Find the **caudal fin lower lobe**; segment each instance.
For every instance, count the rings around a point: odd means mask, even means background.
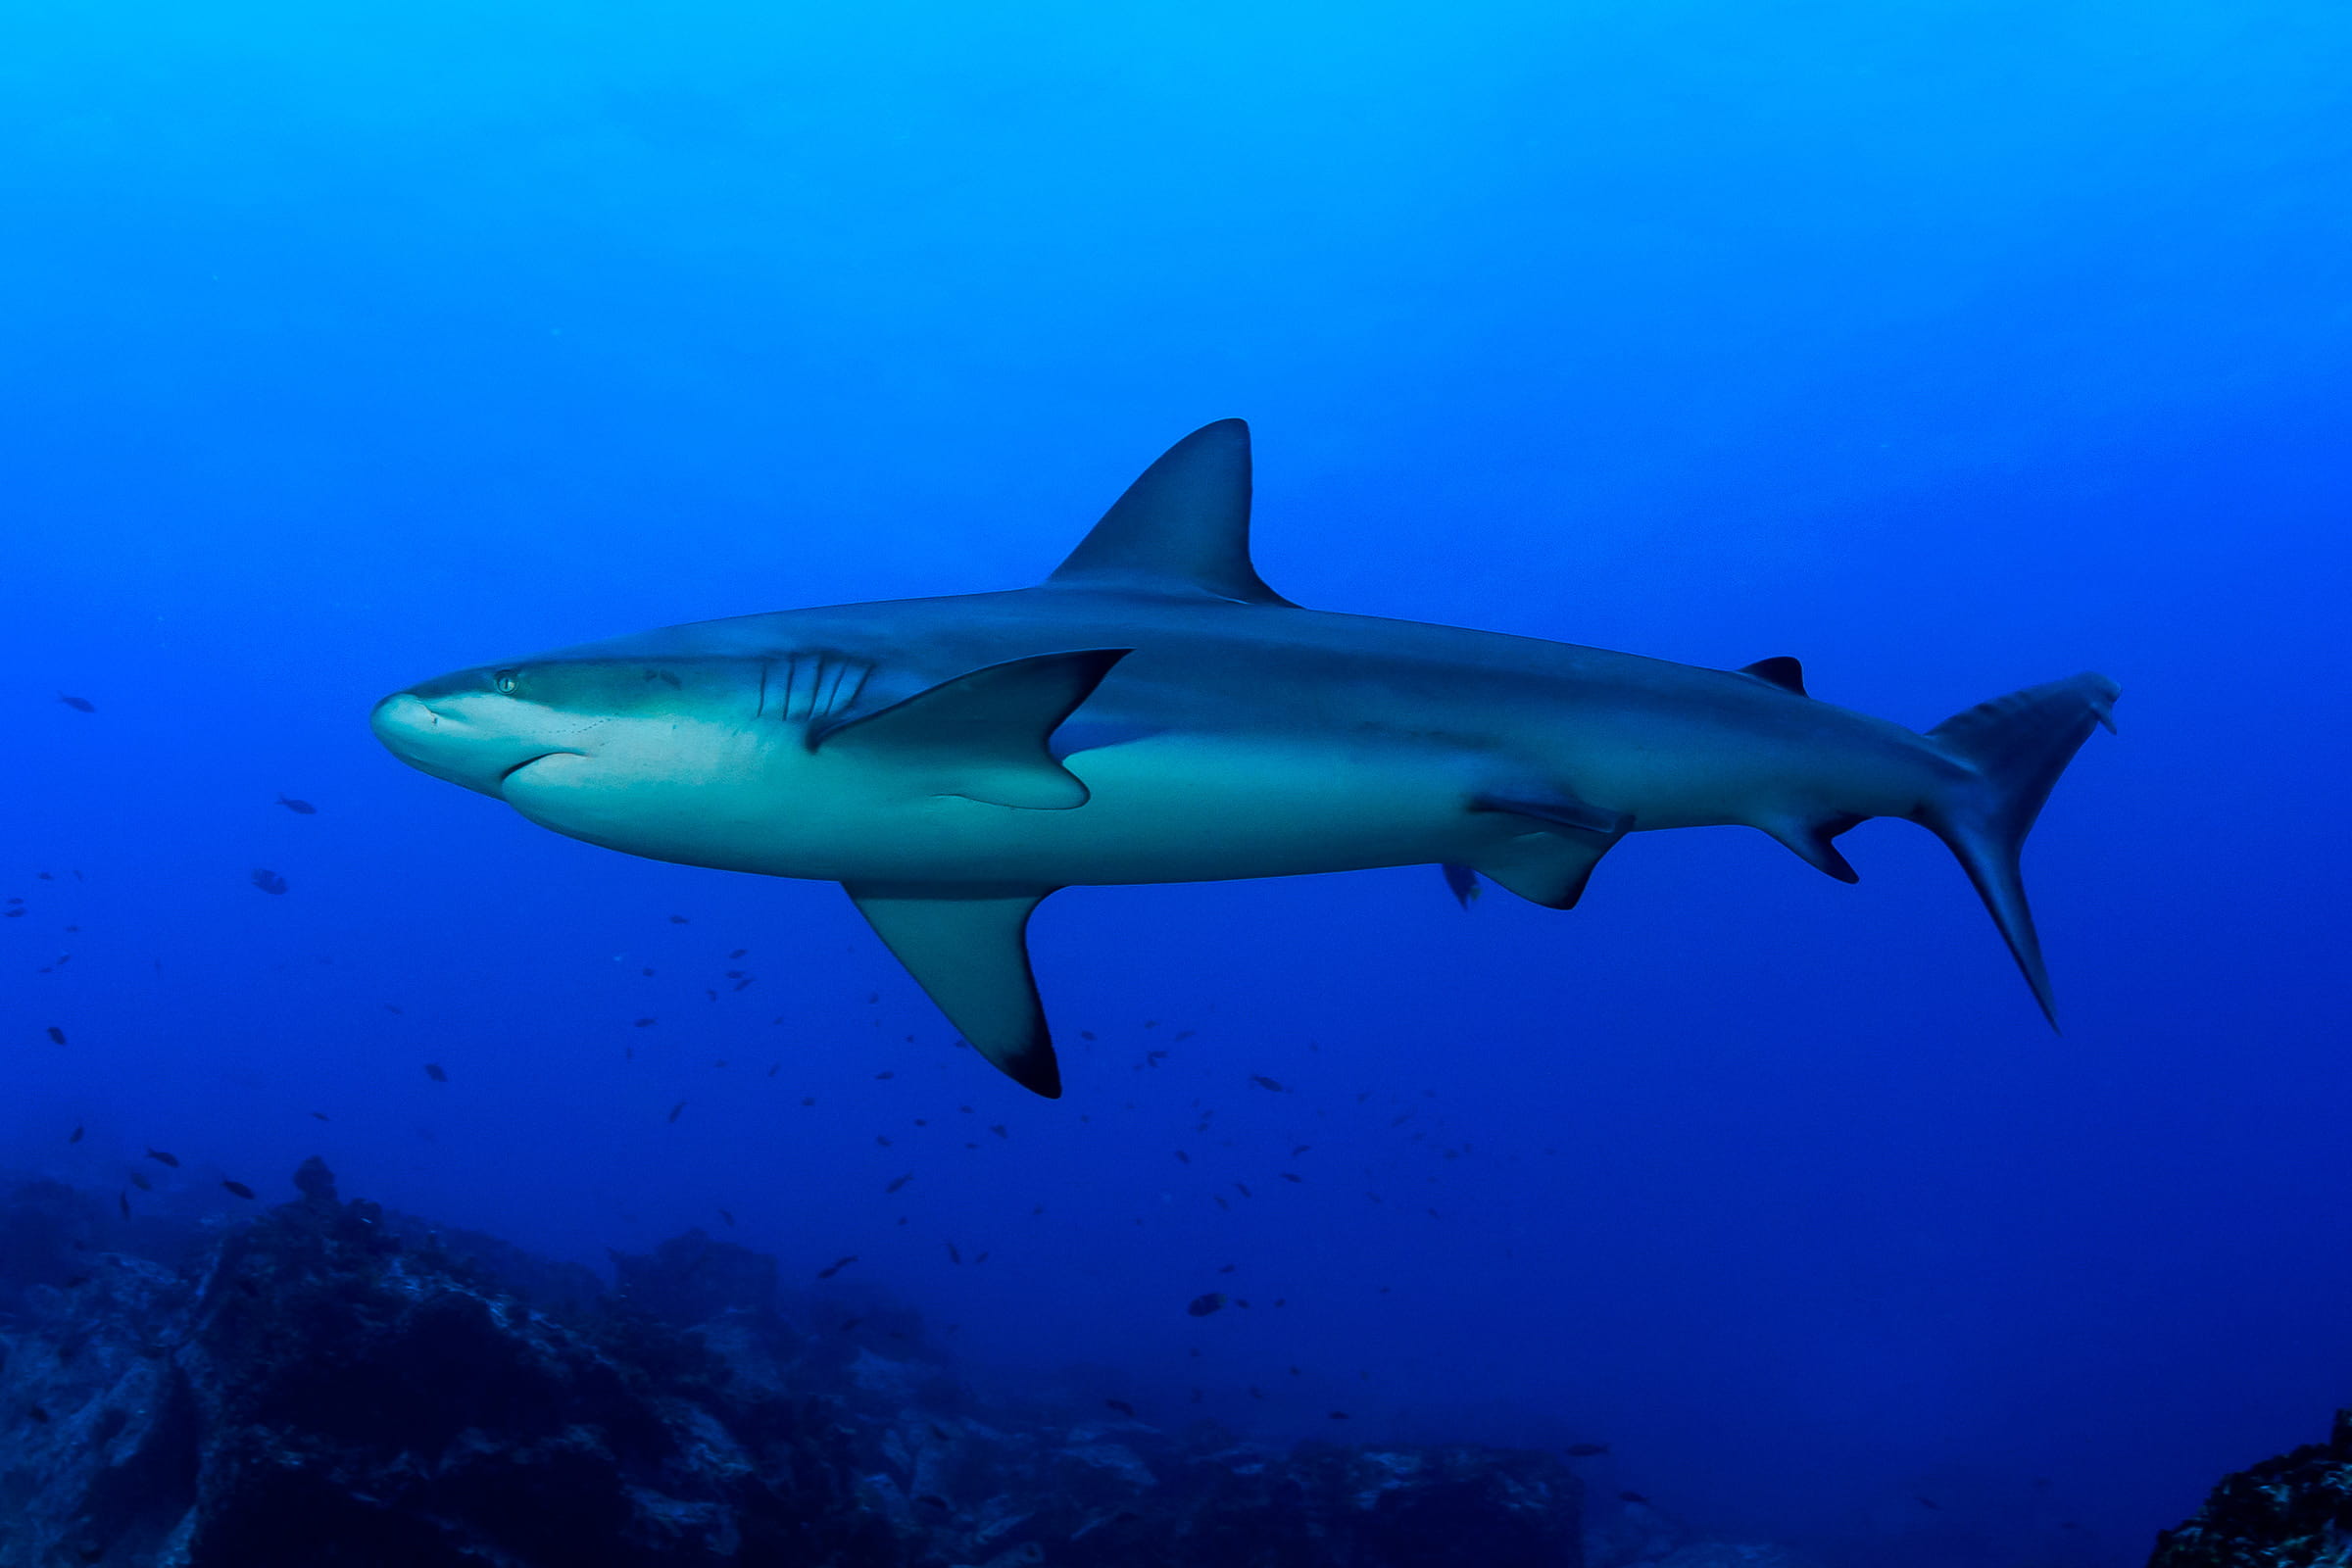
[[[2002,696],[1957,714],[1927,733],[1977,778],[1930,806],[1922,818],[1953,851],[1987,907],[2047,1019],[2057,1027],[2050,984],[2022,882],[2020,857],[2023,845],[2057,779],[2095,725],[2113,729],[2111,710],[2121,690],[2106,676],[2089,672]]]

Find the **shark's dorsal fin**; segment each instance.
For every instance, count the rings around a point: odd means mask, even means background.
[[[1246,421],[1231,417],[1200,428],[1171,447],[1137,478],[1049,578],[1050,585],[1107,588],[1200,597],[1279,607],[1291,604],[1262,582],[1251,564],[1249,545],[1251,487],[1250,438]]]
[[[1054,730],[1089,697],[1109,669],[1131,650],[1102,649],[1030,657],[977,669],[868,714],[810,728],[807,745],[826,757],[852,758],[885,769],[911,794],[966,797],[986,804],[1036,809],[1069,809],[1085,805],[1087,787],[1055,760],[1048,744]]]
[[[1786,656],[1776,656],[1760,660],[1740,667],[1736,673],[1744,674],[1799,696],[1806,696],[1801,665],[1796,658]]]
[[[1032,912],[1049,891],[945,885],[845,884],[845,890],[889,949],[967,1042],[991,1062],[1026,1088],[1048,1099],[1060,1097],[1058,1068],[1025,947],[1025,927]]]

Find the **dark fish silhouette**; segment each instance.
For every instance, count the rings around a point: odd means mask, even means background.
[[[271,895],[282,895],[288,891],[289,885],[284,877],[267,868],[255,868],[250,874],[249,881],[259,890]]]
[[[673,1124],[678,1120],[687,1102],[682,1101],[673,1105],[667,1115],[666,1122]]]
[[[953,1262],[958,1265],[962,1265],[963,1259],[958,1249],[952,1240],[945,1244],[946,1250]]]
[[[839,1258],[816,1274],[816,1278],[821,1279],[831,1278],[846,1266],[858,1260],[858,1254],[850,1254]]]
[[[1620,1500],[1635,1503],[1647,1503],[1649,1500],[1645,1494],[1631,1491],[1621,1491],[1618,1495]]]
[[[1286,1092],[1283,1085],[1270,1077],[1260,1074],[1251,1074],[1249,1081],[1263,1089],[1273,1092]]]
[[[256,1198],[255,1191],[245,1184],[237,1181],[224,1179],[220,1183],[222,1188],[238,1198],[251,1200]]]
[[[885,1189],[886,1193],[893,1194],[897,1193],[912,1180],[912,1173],[907,1173],[895,1178],[888,1183]]]
[[[723,1221],[730,1229],[737,1224],[731,1212],[723,1208],[715,1210]]]
[[[127,1174],[130,1184],[143,1192],[151,1192],[153,1188],[152,1180],[141,1172],[134,1169]]]
[[[148,1147],[145,1151],[145,1157],[172,1168],[177,1168],[180,1164],[179,1158],[171,1153]]]
[[[1136,1414],[1135,1408],[1129,1402],[1116,1398],[1106,1398],[1103,1403],[1109,1408],[1130,1418],[1134,1418]]]
[[[306,801],[287,797],[281,793],[276,799],[274,803],[297,814],[317,814],[318,809],[313,804]]]
[[[1567,1446],[1563,1451],[1570,1457],[1590,1457],[1608,1453],[1610,1449],[1607,1444],[1578,1443]]]
[[[84,1127],[76,1124],[69,1138],[69,1144],[76,1144],[81,1141],[84,1135]]]
[[[51,1042],[56,1045],[63,1046],[67,1044],[67,1036],[60,1026],[51,1025],[46,1028],[45,1033]]]
[[[118,1203],[122,1218],[126,1220],[130,1217],[131,1211],[126,1192],[118,1191]]]
[[[56,701],[74,710],[85,713],[92,713],[96,711],[95,705],[88,700],[80,697],[60,693]]]
[[[1223,1293],[1209,1292],[1193,1298],[1188,1304],[1186,1309],[1189,1315],[1196,1317],[1205,1317],[1223,1308],[1227,1303],[1227,1298]]]
[[[438,1063],[426,1063],[423,1070],[431,1081],[444,1083],[448,1081],[448,1076],[444,1068]]]

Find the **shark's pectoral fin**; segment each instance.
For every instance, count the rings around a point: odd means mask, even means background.
[[[1060,1075],[1025,947],[1025,927],[1034,908],[1052,890],[1006,890],[924,884],[845,884],[845,889],[887,947],[968,1043],[1018,1084],[1048,1099],[1060,1097]]]
[[[1056,760],[1048,746],[1053,733],[1087,698],[1128,649],[1098,649],[1026,658],[974,670],[872,713],[809,730],[809,749],[827,756],[857,758],[889,769],[914,794],[959,796],[989,804],[1024,808],[1066,809],[1085,805],[1089,797],[1085,784]]]
[[[1617,837],[1578,832],[1565,833],[1544,832],[1523,835],[1480,857],[1475,871],[1521,898],[1547,908],[1571,909],[1580,899],[1594,865],[1615,843]]]

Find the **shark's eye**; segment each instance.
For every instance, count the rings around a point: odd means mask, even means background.
[[[512,695],[516,689],[518,672],[512,669],[502,669],[494,673],[494,684],[499,694]]]

